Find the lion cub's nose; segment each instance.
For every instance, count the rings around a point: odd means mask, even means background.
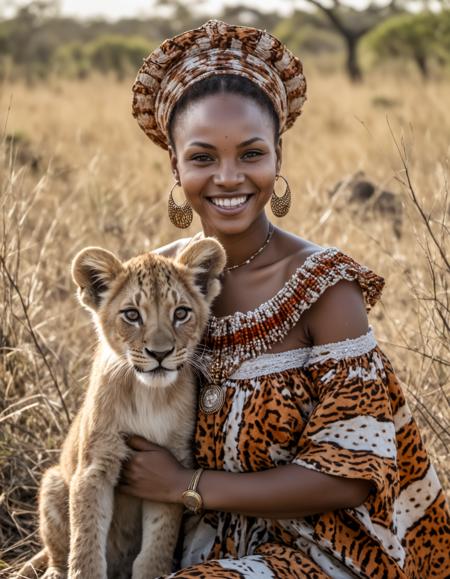
[[[155,358],[159,363],[160,363],[175,350],[173,346],[170,350],[158,351],[154,350],[150,350],[147,348],[145,348],[146,353],[151,357]]]

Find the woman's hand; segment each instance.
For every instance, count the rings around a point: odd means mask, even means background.
[[[187,488],[194,471],[184,468],[168,450],[137,435],[127,437],[126,443],[132,451],[131,456],[123,463],[118,488],[119,492],[152,501],[159,502],[182,503],[181,495]]]

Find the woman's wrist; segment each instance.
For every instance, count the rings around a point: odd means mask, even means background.
[[[170,502],[179,504],[183,504],[183,492],[187,490],[190,482],[196,470],[192,468],[185,468],[183,467],[180,471],[174,483],[172,490],[172,494]]]

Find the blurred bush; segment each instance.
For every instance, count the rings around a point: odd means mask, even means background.
[[[55,71],[61,76],[72,78],[84,78],[94,71],[105,74],[112,73],[120,80],[129,74],[137,70],[145,57],[155,48],[156,44],[139,37],[129,37],[117,35],[105,35],[85,44],[75,42],[61,46],[55,53],[54,64]]]
[[[127,18],[112,22],[103,19],[83,20],[60,16],[56,0],[35,0],[17,9],[13,17],[3,19],[0,5],[0,80],[26,79],[28,83],[46,79],[53,74],[71,78],[85,78],[94,72],[113,74],[119,79],[135,73],[143,58],[164,39],[182,31],[199,25],[209,16],[192,11],[191,5],[181,0],[159,0],[170,11],[164,17],[156,15],[146,19]],[[409,60],[417,65],[423,76],[428,76],[431,62],[442,68],[450,62],[450,11],[430,12],[389,16],[391,12],[372,7],[365,10],[357,10],[344,3],[338,3],[332,8],[310,0],[315,6],[313,11],[294,10],[289,16],[282,18],[275,12],[262,12],[258,9],[240,5],[224,7],[223,12],[214,16],[236,24],[248,24],[270,31],[283,40],[293,52],[303,57],[313,57],[316,67],[321,68],[323,64],[332,69],[345,65],[349,75],[354,80],[362,79],[363,67],[359,64],[360,40],[364,37],[362,49],[365,55],[371,55],[376,63]]]
[[[430,65],[436,64],[442,67],[448,65],[450,61],[450,9],[438,13],[426,12],[415,14],[405,14],[393,17],[375,28],[365,39],[365,45],[373,54],[377,63],[387,60],[395,59],[414,62],[423,77],[428,78],[430,71]]]
[[[72,79],[79,78],[79,79],[87,77],[91,70],[89,59],[84,45],[79,42],[71,42],[59,47],[56,51],[54,61],[55,71],[60,75]]]
[[[44,4],[33,2],[18,9],[14,17],[0,21],[0,77],[10,79],[25,78],[29,83],[47,78],[54,73],[80,78],[87,76],[90,72],[115,73],[120,79],[132,68],[134,72],[144,57],[154,48],[159,40],[155,34],[159,24],[158,19],[151,23],[137,19],[126,19],[112,23],[101,20],[81,21],[71,18],[60,17],[57,13],[49,12]],[[162,26],[163,32],[168,27]]]
[[[114,72],[120,80],[123,78],[127,72],[131,71],[135,72],[142,62],[142,59],[150,53],[157,45],[142,38],[114,36],[110,35],[101,37],[85,46],[86,54],[92,68],[102,73]]]
[[[279,20],[272,33],[282,40],[296,54],[301,55],[306,52],[314,55],[342,51],[344,47],[342,40],[334,31],[322,15],[318,14],[306,14],[302,12],[294,12],[290,17]]]

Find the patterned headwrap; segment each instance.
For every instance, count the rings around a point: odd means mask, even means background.
[[[145,133],[158,145],[165,149],[169,148],[167,129],[171,111],[184,92],[193,84],[207,77],[226,74],[240,75],[249,79],[259,86],[270,99],[279,118],[281,133],[290,128],[299,114],[306,99],[306,85],[301,62],[275,37],[264,31],[249,27],[231,25],[217,20],[210,20],[199,28],[185,32],[165,41],[145,59],[133,86],[133,115]]]

